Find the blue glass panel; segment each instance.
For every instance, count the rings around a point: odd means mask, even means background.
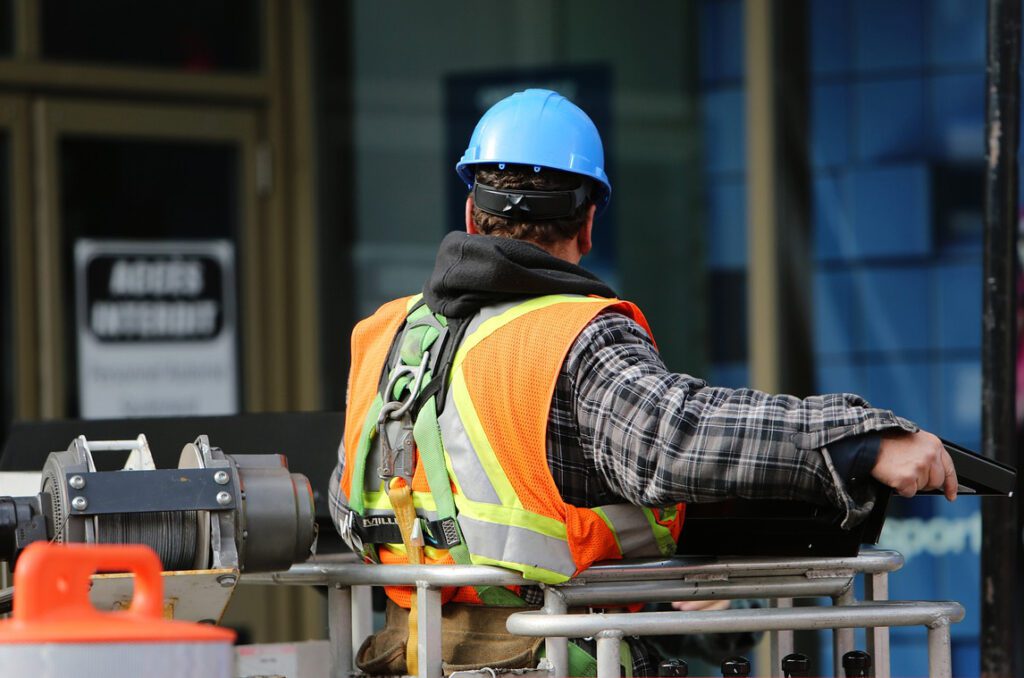
[[[962,678],[976,678],[980,673],[980,647],[978,637],[973,637],[968,639],[960,638],[953,636],[951,648],[952,658],[952,675]],[[979,612],[967,617],[964,622],[954,625],[953,632],[957,632],[956,626],[961,626],[972,618],[980,617]]]
[[[981,440],[981,368],[979,360],[945,360],[935,365],[936,394],[938,402],[938,420],[941,424],[937,434],[973,449],[979,449]]]
[[[926,429],[932,428],[933,417],[930,405],[931,385],[930,365],[926,362],[912,362],[900,360],[877,362],[864,366],[868,384],[863,394],[874,406],[892,410],[897,414],[911,420]]]
[[[984,66],[986,31],[986,3],[973,0],[931,0],[928,5],[929,59],[932,64],[937,66],[968,65]]]
[[[856,170],[847,175],[848,187],[846,191],[850,201],[852,247],[849,251],[844,247],[841,252],[845,257],[901,256],[928,255],[932,250],[931,203],[928,172],[925,165],[896,165]]]
[[[895,69],[920,68],[924,61],[924,24],[922,0],[860,0],[854,4],[855,59],[858,70],[875,72]]]
[[[748,366],[744,363],[720,363],[711,366],[709,374],[706,379],[708,383],[714,386],[733,388],[741,388],[749,386],[749,373]]]
[[[936,321],[936,329],[934,340],[936,347],[942,349],[980,349],[981,343],[982,299],[982,267],[981,262],[970,264],[947,264],[934,267],[932,271],[933,280],[934,310]]]
[[[857,306],[856,316],[861,330],[857,348],[862,350],[884,352],[894,352],[917,349],[926,350],[932,344],[930,317],[929,275],[926,268],[873,268],[858,271],[855,275]]]
[[[820,356],[848,355],[853,351],[855,343],[855,312],[853,278],[849,271],[827,271],[819,270],[814,277],[814,332],[815,352]],[[841,390],[850,390],[852,386],[846,386]]]
[[[812,162],[816,167],[837,165],[847,162],[849,157],[849,128],[850,92],[848,85],[816,85],[812,90],[811,107],[812,143],[811,154]]]
[[[741,0],[704,0],[698,4],[700,79],[709,84],[731,79],[737,80],[743,75],[742,8]]]
[[[867,390],[866,373],[862,366],[835,358],[824,358],[818,360],[815,390],[820,393],[853,393],[861,395]]]
[[[819,260],[850,257],[855,250],[845,192],[846,182],[831,174],[819,173],[814,181],[813,210],[812,214],[816,255]]]
[[[924,85],[920,78],[870,82],[862,82],[855,86],[855,91],[858,121],[856,128],[857,153],[860,158],[869,160],[896,159],[921,154],[925,147]]]
[[[704,167],[706,172],[739,172],[743,170],[745,163],[744,95],[739,87],[704,93],[701,101],[703,136]]]
[[[847,72],[851,69],[850,5],[848,0],[812,0],[810,7],[811,35],[811,60],[813,74],[833,74]]]
[[[932,125],[930,146],[933,154],[946,159],[960,161],[981,161],[984,151],[984,113],[985,103],[984,72],[977,73],[944,75],[932,77],[929,97]]]
[[[746,265],[747,255],[746,214],[746,188],[743,180],[721,180],[711,183],[707,188],[707,236],[707,264],[710,269],[741,268]]]

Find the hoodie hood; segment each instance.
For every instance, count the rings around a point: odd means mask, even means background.
[[[452,232],[443,239],[437,255],[433,272],[423,289],[424,299],[431,310],[450,318],[465,318],[473,315],[482,307],[513,300],[552,294],[571,294],[615,297],[616,293],[596,276],[583,268],[553,256],[537,245],[524,241],[501,237]]]

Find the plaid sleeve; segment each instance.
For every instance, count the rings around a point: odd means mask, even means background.
[[[853,394],[829,394],[802,399],[752,390],[709,387],[701,378],[669,372],[642,327],[621,314],[607,313],[590,322],[571,349],[564,368],[572,376],[576,414],[583,446],[609,487],[625,500],[638,505],[655,506],[681,501],[704,502],[733,497],[760,499],[792,499],[837,506],[844,515],[843,527],[851,527],[864,518],[873,506],[875,489],[871,482],[848,488],[832,466],[827,446],[854,435],[893,428],[916,430],[916,426],[888,411],[871,408],[865,400]]]

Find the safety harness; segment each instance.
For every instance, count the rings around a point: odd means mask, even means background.
[[[447,550],[456,564],[471,564],[470,554],[456,519],[457,511],[446,469],[438,415],[443,406],[449,369],[466,323],[451,324],[443,315],[432,313],[420,298],[411,307],[403,327],[392,344],[378,393],[367,413],[354,470],[349,512],[344,529],[351,544],[362,547],[364,557],[377,561],[376,544],[403,543],[409,564],[423,564],[424,545]],[[375,437],[380,439],[380,458],[378,475],[384,483],[395,516],[364,516],[364,474]],[[417,516],[413,498],[412,480],[417,464],[417,451],[437,509],[437,520],[426,520]],[[481,586],[474,588],[482,603],[493,606],[521,606],[525,603],[513,592],[503,587]],[[411,674],[417,674],[417,635],[416,594],[413,590],[410,602],[407,664]]]

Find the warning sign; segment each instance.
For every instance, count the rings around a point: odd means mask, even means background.
[[[237,343],[233,244],[227,241],[135,241],[81,240],[75,244],[79,389],[81,416],[88,418],[231,414],[238,410]]]

